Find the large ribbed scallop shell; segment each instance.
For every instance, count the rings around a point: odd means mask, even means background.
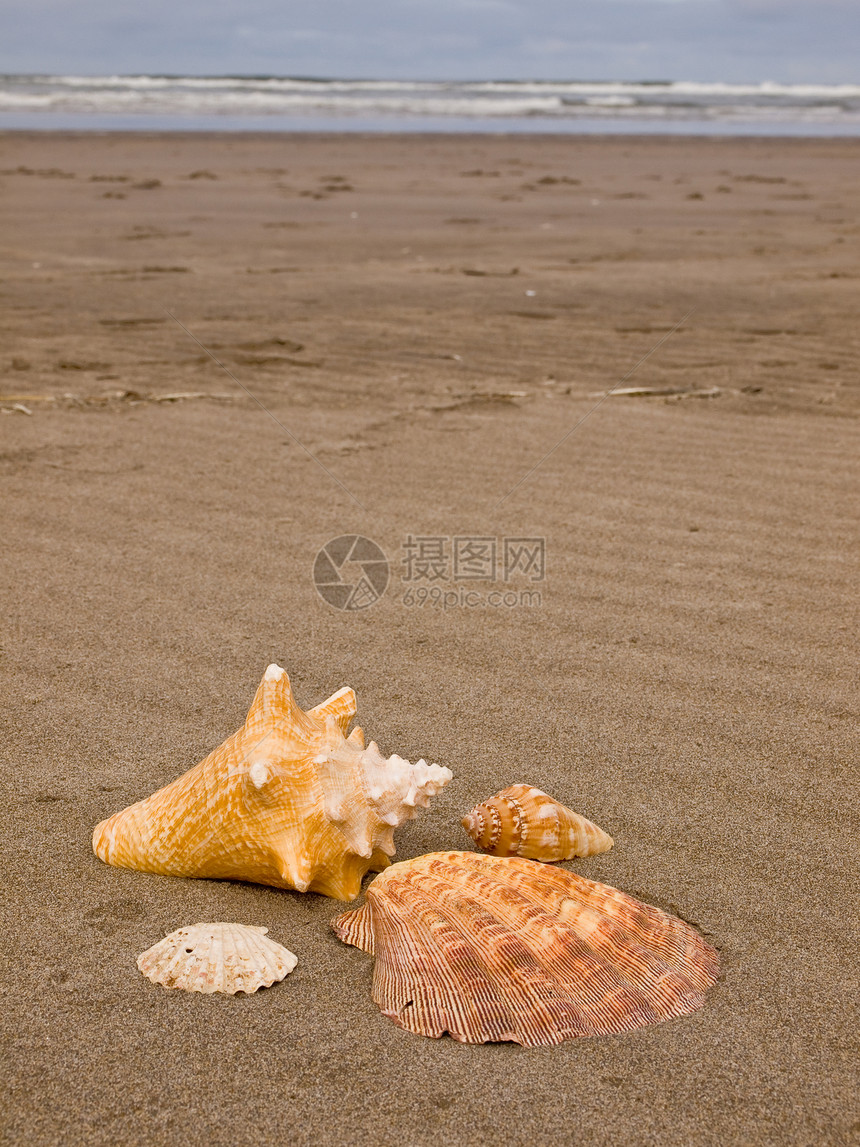
[[[617,890],[560,869],[517,858],[497,858],[470,852],[431,853],[393,866],[368,886],[365,904],[333,920],[332,927],[342,940],[374,955],[373,998],[383,1013],[404,1029],[433,1038],[448,1033],[460,1042],[514,1041],[525,1046],[550,1046],[578,1036],[618,1033],[692,1013],[702,1006],[705,992],[717,979],[718,954],[688,924]]]
[[[502,790],[473,808],[460,822],[481,850],[496,856],[515,856],[549,862],[593,855],[607,851],[613,846],[612,838],[589,820],[558,802],[541,790],[525,784],[518,784]]]
[[[412,816],[452,778],[450,770],[419,760],[415,765],[395,755],[385,759],[372,741],[366,748],[360,728],[344,737],[356,707],[353,690],[343,689],[310,711],[304,712],[294,702],[287,673],[273,664],[266,671],[243,727],[210,755],[171,784],[98,825],[93,836],[94,852],[108,864],[168,875],[234,879],[323,894],[348,901],[357,897],[364,873],[384,869],[394,852],[393,829]]]
[[[250,994],[285,978],[297,965],[297,957],[286,948],[266,937],[267,928],[230,923],[199,923],[174,931],[138,957],[137,966],[149,980],[169,988],[178,988],[193,992],[235,994],[240,991]]]

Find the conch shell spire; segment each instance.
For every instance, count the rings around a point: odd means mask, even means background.
[[[245,880],[302,891],[314,891],[345,900],[356,898],[365,872],[383,870],[394,851],[393,831],[451,780],[451,770],[421,760],[413,764],[396,755],[386,759],[373,741],[366,748],[360,728],[345,736],[357,707],[352,689],[342,689],[307,713],[295,703],[287,673],[277,665],[268,666],[242,728],[205,759],[173,783],[98,825],[93,835],[94,852],[108,864],[169,875]]]
[[[350,722],[355,715],[357,710],[355,693],[350,687],[344,687],[338,691],[325,701],[308,711],[308,716],[324,720],[330,717],[334,719],[342,733],[346,734]],[[274,666],[269,668],[278,668]]]

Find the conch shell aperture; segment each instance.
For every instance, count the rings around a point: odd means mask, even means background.
[[[517,784],[503,790],[474,807],[460,822],[480,849],[495,856],[513,856],[549,862],[593,855],[608,851],[613,845],[612,838],[589,820],[558,802],[541,790],[525,784]]]
[[[243,880],[350,900],[358,896],[362,878],[368,870],[381,871],[394,853],[393,831],[451,780],[451,770],[419,760],[415,765],[395,755],[385,759],[373,741],[366,748],[360,728],[345,736],[356,709],[354,692],[346,687],[306,713],[295,704],[287,673],[277,665],[268,666],[243,727],[195,767],[164,788],[97,825],[93,837],[93,850],[107,864],[169,875]]]
[[[331,922],[339,938],[375,956],[372,996],[382,1012],[405,1030],[435,1038],[447,1033],[460,1042],[514,1041],[525,1046],[550,1046],[575,1037],[622,1032],[695,1012],[718,975],[718,955],[690,925],[615,889],[564,870],[517,858],[497,858],[469,852],[433,853],[394,865],[368,886],[365,903]]]

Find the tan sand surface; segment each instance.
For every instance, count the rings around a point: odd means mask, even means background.
[[[4,134],[0,139],[3,296],[0,402],[4,591],[0,686],[4,700],[2,989],[5,1141],[15,1145],[225,1145],[848,1144],[858,1138],[856,678],[857,674],[858,142],[623,138]],[[267,662],[284,664],[305,707],[347,683],[357,689],[362,727],[387,751],[450,765],[456,778],[398,838],[398,857],[469,845],[458,818],[480,798],[519,780],[541,786],[612,833],[613,851],[569,867],[682,915],[720,949],[723,971],[702,1012],[658,1027],[541,1050],[424,1039],[399,1030],[370,1001],[372,960],[328,931],[343,903],[246,884],[173,879],[106,867],[90,851],[93,824],[179,775],[239,726]],[[265,926],[300,959],[287,981],[249,998],[206,998],[156,988],[136,971],[135,956],[175,927],[217,919]],[[511,574],[515,606],[422,604],[402,562],[407,537],[546,538],[546,579]],[[365,611],[336,610],[319,598],[310,575],[317,550],[343,533],[375,538],[393,564],[388,592]],[[445,589],[491,593],[495,583],[453,582]],[[657,393],[598,397],[615,384]]]

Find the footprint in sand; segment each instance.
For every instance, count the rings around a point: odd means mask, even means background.
[[[323,190],[327,192],[350,192],[355,190],[346,177],[338,176],[325,176],[320,178],[319,182],[323,184]]]
[[[153,226],[136,225],[132,228],[132,232],[121,237],[127,240],[138,240],[171,238],[186,237],[191,235],[191,231],[187,230],[183,231],[165,231]]]
[[[304,350],[304,344],[296,341],[276,336],[261,340],[245,342],[236,344],[240,349],[252,351],[276,347],[287,353],[298,353]]]
[[[162,317],[140,317],[138,318],[108,319],[99,320],[100,324],[105,326],[112,327],[126,328],[139,326],[143,327],[155,324],[163,323],[167,320]]]
[[[57,168],[41,169],[33,169],[20,164],[16,169],[5,169],[0,174],[11,175],[17,174],[44,178],[75,179],[77,174],[63,171]]]
[[[93,372],[103,372],[111,369],[112,365],[111,363],[81,361],[64,359],[59,361],[56,365],[57,370],[70,371]]]

